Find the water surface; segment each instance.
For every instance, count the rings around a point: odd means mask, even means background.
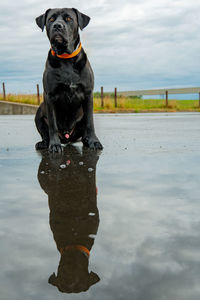
[[[17,299],[90,299],[179,300],[200,299],[199,279],[200,275],[200,215],[199,189],[200,179],[200,113],[195,113],[164,114],[95,115],[95,125],[97,134],[104,146],[102,153],[83,149],[81,143],[65,148],[62,156],[53,157],[46,152],[39,153],[34,150],[34,145],[40,138],[34,126],[33,116],[0,116],[0,122],[0,187],[0,259],[1,263],[0,284],[0,299],[4,300]],[[84,246],[84,249],[75,249],[74,245]],[[85,247],[91,254],[86,253]]]

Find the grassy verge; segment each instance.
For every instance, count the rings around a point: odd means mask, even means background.
[[[117,102],[117,108],[115,108],[114,103],[114,94],[106,94],[104,98],[104,108],[101,107],[101,99],[99,93],[94,93],[94,112],[100,112],[98,113],[105,112],[111,113],[130,112],[160,112],[167,111],[171,112],[182,111],[200,111],[199,104],[199,100],[169,100],[167,108],[165,104],[165,100],[149,99],[144,99],[136,97],[118,97]],[[37,96],[34,94],[8,94],[6,99],[7,101],[23,103],[28,104],[32,104],[37,105]],[[4,99],[3,98],[2,94],[0,94],[0,100]],[[43,102],[42,95],[40,95],[41,100]]]
[[[35,94],[7,94],[6,96],[6,100],[11,102],[15,102],[27,104],[31,104],[36,105],[38,104],[37,95]],[[0,100],[3,100],[3,96],[4,95],[0,94]],[[42,100],[42,96],[40,96],[41,102]]]
[[[113,98],[108,96],[109,97],[104,97],[104,108],[101,107],[101,99],[99,98],[94,98],[94,111],[97,112],[107,112],[111,113],[122,112],[159,112],[168,111],[172,112],[181,111],[200,111],[199,105],[199,101],[197,100],[169,100],[168,103],[168,107],[166,107],[166,105],[165,100],[150,99],[118,97],[117,102],[117,108],[115,108],[114,104],[114,100]]]

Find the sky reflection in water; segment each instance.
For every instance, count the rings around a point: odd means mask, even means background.
[[[105,147],[101,155],[89,155],[87,151],[83,154],[81,144],[77,144],[75,148],[66,148],[63,156],[56,159],[49,158],[47,153],[42,156],[35,152],[33,146],[38,139],[31,117],[1,117],[0,121],[3,135],[0,156],[1,180],[0,220],[0,251],[1,263],[0,284],[2,300],[13,299],[75,299],[133,299],[137,300],[184,299],[196,299],[200,298],[199,281],[200,274],[199,193],[200,169],[199,165],[200,157],[200,114],[152,115],[106,116],[95,116],[98,135]],[[58,248],[68,243],[73,245],[75,242],[81,244],[85,242],[91,253],[88,266],[88,257],[79,251],[67,251],[62,261]],[[56,276],[49,285],[48,280],[54,271]],[[74,288],[74,292],[67,295],[59,291],[58,284],[61,291],[69,292]],[[86,292],[74,293],[80,291],[89,288]],[[96,185],[99,192],[96,197]],[[94,169],[89,173],[88,168]]]

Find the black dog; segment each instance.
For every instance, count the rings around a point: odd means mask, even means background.
[[[43,77],[44,97],[44,101],[40,106],[36,114],[35,120],[36,126],[43,140],[36,144],[36,149],[39,150],[47,148],[52,152],[61,152],[61,143],[65,144],[73,142],[81,138],[84,145],[92,149],[104,149],[95,134],[93,119],[93,98],[94,76],[89,62],[80,42],[79,29],[82,29],[88,25],[90,18],[86,15],[73,8],[72,9],[64,8],[62,9],[49,9],[42,15],[36,18],[37,25],[43,30],[45,26],[50,43],[52,48],[49,52]]]
[[[50,212],[49,219],[51,229],[60,255],[60,259],[57,274],[53,273],[49,278],[49,283],[57,287],[61,292],[70,293],[77,293],[88,290],[91,286],[97,283],[100,279],[96,273],[88,270],[89,262],[89,257],[99,225],[99,214],[97,205],[96,184],[96,165],[99,158],[98,151],[92,151],[84,147],[82,154],[74,146],[71,145],[63,151],[63,155],[51,159],[52,155],[47,151],[42,151],[42,159],[38,171],[38,179],[42,188],[48,195],[48,199]]]

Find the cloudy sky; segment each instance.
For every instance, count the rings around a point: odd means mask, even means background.
[[[95,91],[99,90],[102,85],[106,90],[111,91],[116,87],[120,90],[128,90],[160,88],[200,86],[200,0],[119,0],[72,0],[67,1],[59,0],[55,1],[19,0],[14,3],[10,1],[1,1],[0,8],[0,38],[1,42],[0,53],[0,81],[6,83],[7,92],[24,93],[35,92],[35,87],[37,83],[41,84],[42,75],[49,45],[45,32],[41,32],[34,19],[49,8],[62,7],[74,7],[91,17],[91,22],[81,33],[82,44],[88,55],[95,74]]]

